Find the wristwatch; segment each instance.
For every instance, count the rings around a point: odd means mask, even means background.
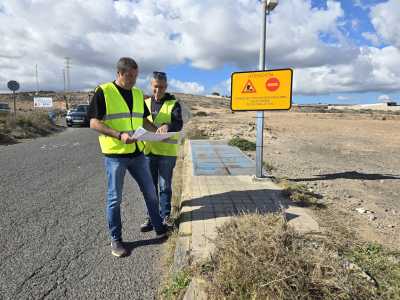
[[[119,132],[118,137],[119,140],[121,140],[122,132]]]

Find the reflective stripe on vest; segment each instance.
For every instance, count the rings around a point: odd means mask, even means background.
[[[177,156],[179,148],[179,134],[177,134],[172,137],[168,139],[158,142],[145,142],[145,148],[144,153],[147,155],[151,153],[152,154],[166,156]],[[149,121],[153,123],[158,127],[164,124],[171,124],[171,114],[177,100],[165,100],[159,112],[155,118],[150,114],[148,117]],[[151,98],[147,98],[145,102],[150,112],[151,112]]]
[[[143,126],[144,104],[143,94],[141,90],[135,87],[132,88],[133,104],[132,115],[130,112],[128,105],[114,84],[111,82],[100,85],[104,93],[106,108],[106,114],[103,121],[106,126],[111,128],[120,132],[129,132],[133,133],[136,129]],[[130,144],[123,144],[119,139],[104,135],[100,135],[99,140],[102,153],[107,154],[127,154],[135,152],[136,148],[136,143]],[[141,152],[143,150],[144,146],[142,142],[137,142],[137,144]]]

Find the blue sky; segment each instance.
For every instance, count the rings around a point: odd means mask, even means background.
[[[0,4],[0,52],[0,91],[4,91],[8,80],[18,80],[23,90],[36,90],[35,65],[39,65],[39,89],[63,90],[64,57],[71,57],[71,88],[75,90],[91,89],[101,82],[112,80],[115,75],[115,61],[122,56],[130,56],[136,59],[140,67],[140,76],[137,85],[148,91],[150,74],[154,70],[163,70],[168,73],[170,91],[197,94],[209,94],[216,91],[224,95],[229,94],[231,72],[258,69],[259,33],[261,22],[259,0],[134,0],[72,0],[63,2],[50,0],[3,0]],[[289,67],[294,69],[294,103],[369,103],[392,100],[400,101],[400,34],[397,28],[400,23],[400,0],[280,0],[279,5],[268,18],[266,59],[268,68],[282,68]]]

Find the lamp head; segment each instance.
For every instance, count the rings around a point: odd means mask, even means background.
[[[277,6],[279,1],[277,0],[268,0],[266,1],[267,3],[267,11],[270,12]]]

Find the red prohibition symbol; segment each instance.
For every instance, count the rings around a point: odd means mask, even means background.
[[[274,77],[272,77],[267,80],[265,85],[267,90],[272,92],[278,90],[280,86],[280,82],[278,78]]]

